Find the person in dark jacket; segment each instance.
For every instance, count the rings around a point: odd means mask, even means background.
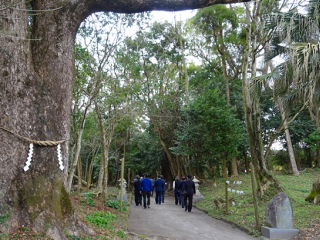
[[[184,175],[182,178],[182,182],[181,180],[179,184],[178,190],[180,197],[180,199],[181,203],[183,209],[184,207],[184,195],[182,191],[184,185],[185,179]]]
[[[140,183],[140,195],[142,192],[144,208],[145,210],[147,207],[150,208],[150,194],[152,193],[153,189],[152,183],[150,179],[148,178],[148,174],[144,174],[144,178]],[[146,203],[146,199],[147,197],[147,201]]]
[[[141,205],[142,205],[142,195],[140,193],[140,176],[138,175],[136,175],[133,183],[134,187],[135,199],[136,206]]]
[[[161,204],[161,198],[164,187],[165,187],[164,182],[161,178],[161,175],[158,175],[158,179],[155,182],[154,188],[156,192],[156,199],[155,197],[156,204]]]
[[[195,185],[193,181],[191,179],[191,175],[188,175],[188,179],[184,182],[184,185],[182,190],[184,194],[184,199],[185,211],[191,212],[192,207],[193,195],[195,195],[196,194]]]
[[[152,183],[153,189],[154,189],[155,180],[153,176],[151,176],[150,179]],[[152,198],[153,196],[154,190],[151,195]]]
[[[180,183],[179,178],[177,175],[174,182],[173,181],[173,185],[175,200],[175,205],[178,205],[179,202],[181,205],[180,194],[178,190],[179,186]]]
[[[161,174],[161,178],[164,182],[164,187],[162,191],[162,200],[161,198],[162,202],[163,204],[164,202],[164,200],[166,188],[166,184],[167,184],[165,179],[164,178],[163,174],[162,176]]]

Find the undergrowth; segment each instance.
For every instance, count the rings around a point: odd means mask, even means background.
[[[223,198],[225,197],[225,181],[221,179],[217,181],[217,187],[213,188],[210,180],[200,185],[199,189],[204,198],[205,199],[195,204],[198,208],[208,212],[208,214],[216,218],[220,219],[222,218],[239,225],[246,229],[252,235],[259,236],[261,232],[255,229],[255,221],[253,201],[251,182],[250,175],[242,174],[237,177],[229,179],[230,183],[229,188],[237,191],[243,191],[243,194],[238,194],[235,192],[229,192],[229,199],[232,199],[229,206],[229,214],[225,215],[225,208],[217,210],[213,201],[215,197],[220,196]],[[319,170],[310,170],[302,173],[298,176],[283,175],[279,172],[275,176],[284,188],[284,192],[288,195],[293,209],[293,218],[294,228],[301,229],[308,226],[310,222],[319,217],[320,213],[320,206],[309,203],[304,200],[311,190],[313,182],[320,177],[320,173]],[[265,225],[265,207],[270,199],[259,199],[259,217],[261,225]],[[232,184],[237,181],[242,181],[242,184]]]

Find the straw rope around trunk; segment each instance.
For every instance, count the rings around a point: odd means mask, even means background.
[[[52,141],[38,141],[27,138],[20,135],[16,133],[12,132],[12,131],[0,126],[0,129],[2,129],[22,139],[29,141],[31,143],[41,146],[57,146],[57,145],[62,143],[68,140]]]

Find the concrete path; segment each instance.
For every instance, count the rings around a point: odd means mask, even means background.
[[[195,208],[192,209],[192,212],[186,212],[179,204],[178,206],[174,204],[174,198],[170,196],[166,196],[164,204],[156,205],[154,198],[150,199],[151,204],[150,209],[145,209],[141,206],[136,206],[134,200],[132,200],[128,221],[128,229],[131,233],[132,239],[139,239],[137,235],[143,235],[147,236],[151,239],[184,240],[248,240],[257,239],[228,224],[213,218]]]

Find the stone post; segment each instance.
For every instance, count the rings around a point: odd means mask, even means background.
[[[265,208],[265,214],[266,218],[265,219],[267,226],[262,226],[261,229],[262,236],[272,239],[291,239],[291,237],[295,235],[300,231],[297,229],[293,229],[293,212],[291,204],[289,199],[286,193],[282,192],[272,198]]]
[[[193,202],[197,202],[201,200],[203,200],[204,197],[202,196],[198,188],[199,186],[198,182],[199,183],[200,181],[194,176],[193,182],[195,183],[196,194],[193,198]]]
[[[127,201],[128,203],[127,195],[126,186],[127,188],[127,183],[125,179],[123,177],[123,181],[122,194],[123,195],[122,198],[123,201]],[[121,178],[117,181],[120,182],[119,185],[120,186],[119,195],[117,197],[118,200],[122,199],[121,198]]]

